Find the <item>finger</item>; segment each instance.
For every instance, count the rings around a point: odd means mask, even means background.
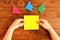
[[[40,19],[40,21],[44,22],[44,19]]]
[[[43,22],[45,20],[43,19],[38,20]]]
[[[22,19],[18,19],[18,21],[25,21]]]
[[[44,24],[43,23],[39,23],[39,25],[43,26]]]
[[[39,20],[44,23],[46,23],[48,21],[44,19]]]
[[[44,19],[39,19],[42,21],[44,21]]]
[[[44,19],[44,23],[47,23],[49,21],[45,20]]]
[[[24,25],[24,23],[19,23],[22,25]]]
[[[44,24],[42,23],[38,21],[38,24],[41,24],[39,23]]]
[[[22,19],[17,19],[16,18],[17,22],[25,21]]]
[[[18,25],[21,27],[23,27],[24,23],[22,23]]]
[[[44,23],[43,20],[39,20],[38,22]]]

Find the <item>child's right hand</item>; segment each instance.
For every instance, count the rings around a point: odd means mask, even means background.
[[[49,24],[47,20],[41,19],[40,19],[38,23],[40,24],[38,25],[40,25],[45,29],[49,30],[52,29],[51,25]]]

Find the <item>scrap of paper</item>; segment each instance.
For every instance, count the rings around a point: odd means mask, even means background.
[[[26,9],[32,12],[33,10],[33,5],[29,2],[28,2],[25,8]]]
[[[37,8],[40,13],[42,14],[45,10],[44,4],[42,4]]]
[[[12,9],[13,13],[14,14],[21,14],[21,13],[17,7],[13,6],[13,11]]]
[[[24,30],[39,30],[39,26],[37,22],[35,22],[39,20],[39,16],[37,15],[24,15]]]

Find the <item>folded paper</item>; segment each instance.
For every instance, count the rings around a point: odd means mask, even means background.
[[[45,10],[44,4],[42,4],[37,8],[40,13],[42,14]]]
[[[13,13],[14,14],[21,14],[21,13],[17,7],[13,6],[13,11],[12,9]]]
[[[37,22],[35,22],[39,20],[39,16],[37,15],[25,15],[24,18],[24,30],[39,30],[39,26]]]
[[[33,9],[33,5],[29,2],[28,2],[25,8],[27,10],[31,11],[32,13]]]

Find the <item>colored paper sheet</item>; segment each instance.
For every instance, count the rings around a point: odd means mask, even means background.
[[[39,26],[37,22],[35,22],[39,20],[39,16],[37,15],[25,15],[24,18],[24,30],[39,30]]]
[[[44,4],[42,4],[37,8],[40,13],[42,14],[45,10]]]
[[[25,8],[26,9],[32,12],[33,10],[33,5],[29,2],[28,2]]]
[[[12,9],[13,13],[14,14],[21,14],[21,13],[17,7],[13,6],[13,11]]]

